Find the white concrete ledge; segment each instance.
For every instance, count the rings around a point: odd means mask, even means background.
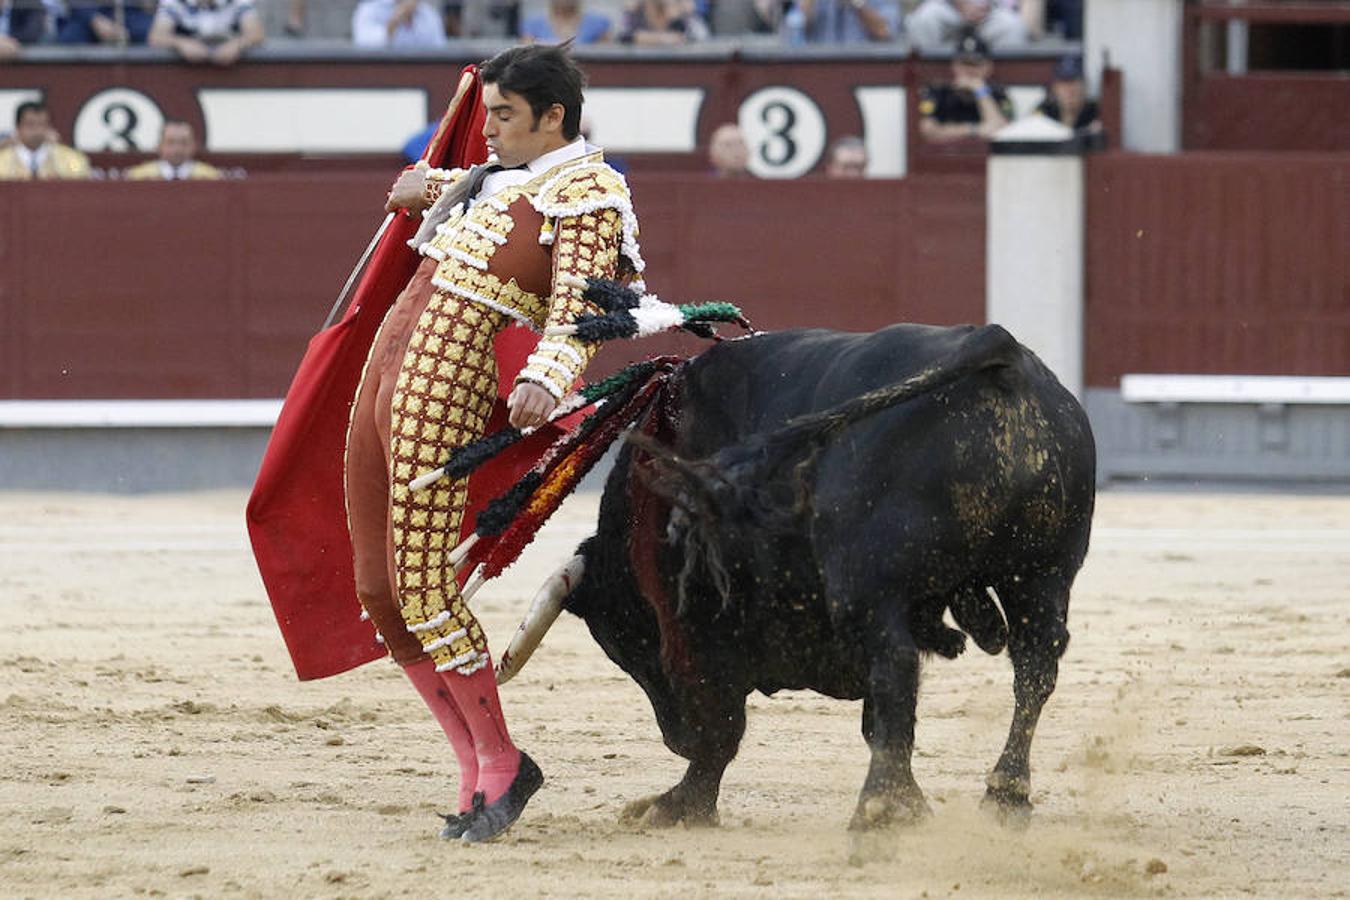
[[[1130,403],[1235,403],[1258,404],[1350,404],[1350,377],[1189,375],[1127,374],[1121,378],[1121,398]]]
[[[282,404],[281,399],[236,399],[232,400],[64,400],[0,401],[0,428],[186,428],[209,427],[270,427],[274,425]]]

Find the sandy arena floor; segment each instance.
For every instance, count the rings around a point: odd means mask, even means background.
[[[723,787],[720,830],[642,831],[618,824],[623,803],[673,785],[684,766],[664,748],[645,697],[592,643],[579,620],[565,616],[522,676],[503,692],[518,742],[538,759],[550,779],[508,838],[492,846],[464,847],[435,840],[436,816],[453,794],[453,756],[410,688],[387,662],[319,683],[296,683],[246,546],[240,493],[142,497],[0,494],[0,813],[0,896],[534,897],[725,896],[1026,897],[1329,897],[1350,895],[1350,497],[1107,493],[1101,497],[1092,552],[1077,584],[1069,623],[1074,636],[1034,746],[1034,824],[1024,832],[1003,831],[978,811],[983,775],[999,753],[1011,708],[1009,664],[978,654],[928,664],[921,698],[916,773],[936,812],[924,827],[886,837],[889,860],[849,866],[845,826],[868,762],[858,723],[860,706],[797,693],[752,697],[748,735]],[[577,496],[509,576],[485,588],[476,604],[496,646],[512,632],[530,593],[590,529],[597,496]]]

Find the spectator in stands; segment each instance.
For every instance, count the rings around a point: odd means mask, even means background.
[[[952,82],[925,86],[920,97],[920,135],[926,140],[934,142],[950,142],[976,138],[987,139],[1011,121],[1014,116],[1012,104],[1003,88],[990,82],[993,70],[988,47],[974,30],[970,28],[958,41],[952,63]]]
[[[576,44],[590,44],[609,41],[613,23],[602,13],[584,11],[582,0],[550,0],[547,12],[528,17],[522,23],[520,37],[523,42],[557,44],[571,39]]]
[[[27,101],[19,105],[16,111],[14,142],[0,151],[0,180],[25,180],[84,179],[92,176],[89,161],[84,154],[60,143],[53,128],[50,113],[43,102]]]
[[[123,46],[130,44],[145,44],[154,18],[156,0],[126,0],[121,4],[108,3],[101,0],[70,0],[67,13],[59,28],[57,39],[61,44],[88,44],[99,43]]]
[[[352,22],[353,40],[356,46],[366,48],[390,48],[439,47],[447,43],[443,20],[432,4],[423,0],[360,0],[353,13]]]
[[[816,44],[842,44],[892,40],[899,34],[901,14],[898,0],[794,0],[793,4],[780,17],[779,32],[789,44],[811,43]]]
[[[624,24],[620,37],[620,42],[643,46],[674,46],[706,39],[709,35],[708,25],[697,14],[693,0],[639,0],[626,11]]]
[[[1081,41],[1083,37],[1083,22],[1084,0],[1048,0],[1046,15],[1046,29],[1056,33],[1066,40]]]
[[[864,141],[856,135],[846,135],[833,142],[827,152],[827,159],[825,171],[826,176],[833,179],[865,179],[868,160]]]
[[[262,43],[264,34],[262,22],[252,0],[161,0],[148,39],[151,46],[173,49],[186,61],[192,63],[212,63],[222,66],[234,65],[247,49]]]
[[[283,27],[286,35],[293,38],[299,38],[304,35],[308,10],[308,0],[289,0],[286,22]]]
[[[445,29],[448,36],[458,38],[513,38],[521,34],[520,19],[520,3],[516,0],[448,0],[443,5]]]
[[[0,0],[0,62],[21,56],[23,46],[39,43],[47,36],[52,16],[44,4],[35,3],[30,0]]]
[[[907,31],[913,44],[922,53],[938,52],[952,45],[966,30],[974,28],[988,46],[999,49],[1021,46],[1029,40],[1029,32],[1026,23],[1016,10],[997,0],[923,0],[906,20]]]
[[[726,123],[717,127],[711,135],[709,147],[709,160],[713,174],[718,177],[731,178],[748,176],[749,149],[739,126],[734,123]]]
[[[1038,106],[1038,112],[1073,129],[1078,134],[1090,134],[1102,131],[1100,112],[1097,102],[1088,98],[1084,78],[1082,56],[1075,54],[1062,57],[1056,62],[1045,100]]]
[[[1038,40],[1045,36],[1047,27],[1047,0],[993,0],[993,6],[1002,7],[1017,14],[1021,18],[1026,30],[1027,40]]]
[[[157,158],[128,169],[123,177],[129,180],[213,180],[222,178],[222,173],[213,166],[194,159],[197,148],[197,144],[192,126],[187,121],[170,119],[166,121],[162,131]]]
[[[714,35],[766,34],[776,32],[780,26],[782,9],[785,0],[752,0],[740,2],[730,2],[719,0],[712,5],[707,20]]]

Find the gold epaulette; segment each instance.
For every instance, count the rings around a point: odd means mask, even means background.
[[[577,164],[563,166],[546,174],[531,201],[533,206],[546,220],[546,231],[551,231],[551,220],[590,213],[603,209],[615,209],[621,216],[623,234],[621,252],[638,274],[645,268],[638,243],[638,224],[627,183],[623,176],[607,164],[597,154],[585,158]]]
[[[627,184],[622,175],[601,160],[563,167],[559,170],[549,173],[535,196],[534,206],[545,215],[575,215],[601,208],[613,208],[617,205],[631,206],[631,198]]]

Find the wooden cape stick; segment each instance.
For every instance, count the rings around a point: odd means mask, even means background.
[[[333,305],[320,330],[326,329],[335,321],[359,275],[364,269],[376,248],[398,213],[398,211],[388,213],[373,236],[348,277],[338,297]],[[438,150],[463,97],[473,84],[476,75],[466,72],[461,75],[454,97],[449,104],[435,133],[414,168],[425,170],[429,168],[426,159]]]

